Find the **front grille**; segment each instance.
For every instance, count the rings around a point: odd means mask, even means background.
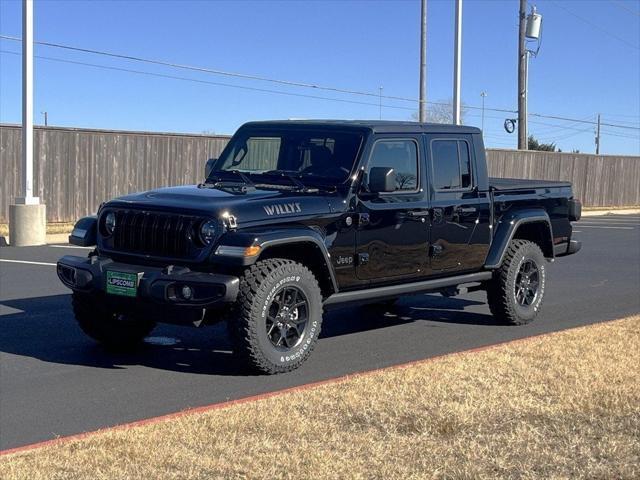
[[[193,233],[198,225],[200,219],[188,216],[130,210],[116,211],[116,225],[113,237],[113,248],[118,251],[157,256],[176,257],[188,256],[194,247],[192,239]]]

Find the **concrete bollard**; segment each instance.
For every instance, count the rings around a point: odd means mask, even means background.
[[[46,205],[42,204],[18,204],[14,205],[10,205],[9,218],[9,238],[11,246],[29,246],[42,245],[46,243]]]

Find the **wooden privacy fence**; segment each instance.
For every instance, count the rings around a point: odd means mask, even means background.
[[[82,216],[96,211],[101,202],[117,196],[162,186],[198,183],[202,179],[206,160],[219,155],[229,137],[179,134],[79,129],[52,127],[35,127],[34,132],[34,191],[47,206],[48,222],[71,222]],[[532,178],[572,181],[576,195],[587,206],[640,206],[640,157],[620,156],[601,156],[582,154],[503,150],[487,150],[490,176]],[[18,125],[0,125],[0,224],[8,221],[8,206],[20,193],[21,131]]]
[[[640,205],[640,157],[547,152],[537,151],[523,151],[488,149],[487,156],[489,175],[498,177],[555,180],[569,180],[573,186],[574,196],[582,201],[586,207],[619,207]]]

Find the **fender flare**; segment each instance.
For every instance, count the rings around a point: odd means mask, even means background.
[[[545,210],[540,208],[530,208],[511,211],[505,213],[495,226],[495,231],[491,245],[485,263],[485,268],[490,269],[496,269],[502,264],[509,244],[521,226],[527,224],[541,223],[545,227],[551,247],[553,246],[553,236],[551,222],[549,216]],[[549,254],[544,256],[548,258],[554,258],[553,248],[552,247]]]
[[[280,246],[306,243],[310,243],[317,247],[322,255],[325,266],[329,274],[333,291],[338,293],[338,286],[329,251],[322,235],[316,230],[309,228],[280,228],[262,232],[250,232],[234,231],[228,232],[222,236],[212,256],[214,261],[237,266],[248,266],[257,262],[270,248]],[[220,246],[231,247],[243,247],[260,246],[260,254],[252,257],[232,257],[215,253]]]
[[[73,245],[87,247],[95,246],[97,243],[97,235],[98,215],[90,215],[81,218],[76,222],[72,231],[68,238],[68,242]]]

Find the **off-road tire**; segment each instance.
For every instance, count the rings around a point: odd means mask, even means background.
[[[501,323],[509,325],[521,325],[526,324],[534,320],[540,309],[543,301],[546,284],[546,268],[544,255],[538,245],[530,241],[515,239],[510,242],[504,259],[500,267],[494,272],[493,277],[487,284],[487,296],[489,307],[495,319]],[[530,305],[523,306],[516,300],[516,284],[521,266],[526,262],[533,262],[539,271],[537,292]]]
[[[72,296],[72,305],[76,321],[85,334],[111,350],[129,350],[140,344],[145,337],[155,328],[156,322],[133,312],[121,313],[109,308],[106,296],[101,294],[93,294],[74,292]]]
[[[307,359],[317,342],[321,327],[323,311],[322,295],[317,281],[312,272],[303,265],[288,259],[271,258],[259,261],[246,269],[240,280],[239,294],[229,319],[229,330],[234,346],[234,352],[243,364],[252,371],[270,374],[282,373],[296,369]],[[280,351],[268,337],[267,326],[269,312],[276,296],[285,288],[296,287],[306,297],[308,308],[304,332],[300,337],[300,343],[292,347],[290,351]]]

